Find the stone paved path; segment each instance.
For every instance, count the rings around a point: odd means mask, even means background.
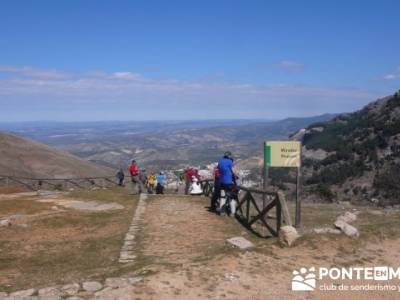
[[[143,218],[143,215],[146,209],[146,201],[148,197],[147,194],[142,193],[140,195],[138,204],[133,216],[131,225],[129,228],[127,233],[125,237],[124,243],[121,250],[119,261],[121,263],[126,263],[133,262],[136,257],[134,252],[135,244],[135,237],[136,233],[140,226],[140,224]]]

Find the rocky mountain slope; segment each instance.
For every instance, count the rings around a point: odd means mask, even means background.
[[[400,90],[393,95],[383,98],[371,103],[359,111],[353,113],[339,115],[331,121],[313,124],[301,132],[304,148],[304,170],[306,190],[320,197],[331,200],[371,201],[386,206],[400,203]]]
[[[65,152],[55,149],[43,144],[2,132],[0,132],[0,175],[7,175],[36,178],[69,178],[78,177],[101,176],[112,175],[113,173],[111,169],[91,163]]]

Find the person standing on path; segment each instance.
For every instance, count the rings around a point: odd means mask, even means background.
[[[166,177],[163,172],[160,172],[158,176],[155,178],[157,179],[156,194],[164,194],[164,189],[166,182]]]
[[[214,188],[213,193],[211,199],[210,211],[216,211],[217,209],[217,203],[220,196],[221,190],[220,177],[221,175],[218,166],[214,168]]]
[[[233,160],[232,153],[229,151],[225,152],[223,157],[218,163],[218,167],[220,174],[219,179],[221,195],[220,200],[220,206],[218,209],[218,213],[223,213],[226,208],[225,204],[226,204],[226,194],[231,193],[236,185],[236,176],[233,171]],[[231,199],[231,202],[226,205],[230,206],[231,211],[231,215],[234,216],[236,209],[236,204],[237,206],[236,200]]]
[[[192,182],[192,177],[194,176],[194,172],[193,168],[189,167],[186,168],[184,176],[185,180],[185,195],[187,195],[189,194],[189,190]]]
[[[124,179],[125,177],[124,172],[122,168],[120,168],[116,174],[116,176],[118,180],[118,184],[119,186],[123,186]]]
[[[148,177],[147,182],[148,193],[152,194],[154,193],[157,182],[156,176],[153,171]]]
[[[135,160],[132,160],[129,170],[131,177],[133,193],[134,195],[137,187],[139,189],[139,193],[142,193],[144,189],[143,186],[143,185],[139,178],[139,171]]]
[[[142,169],[141,171],[140,169],[139,175],[139,179],[142,184],[142,186],[146,187],[147,181],[147,174],[146,169]]]

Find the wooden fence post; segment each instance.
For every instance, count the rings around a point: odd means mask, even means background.
[[[298,228],[300,227],[301,223],[301,204],[300,193],[301,175],[301,170],[299,166],[297,172],[296,192],[296,203],[295,222],[295,227]]]
[[[283,219],[286,225],[291,226],[292,226],[292,223],[286,200],[285,194],[281,191],[279,191],[277,192],[278,200],[280,203],[282,209]]]

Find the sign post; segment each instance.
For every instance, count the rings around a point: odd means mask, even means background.
[[[300,194],[301,172],[301,142],[297,141],[271,141],[265,142],[264,153],[264,190],[266,187],[266,183],[268,179],[268,167],[297,167],[296,190],[296,203],[295,222],[295,226],[299,228],[301,221],[301,207]]]
[[[269,182],[268,183],[269,176],[268,171],[268,166],[264,163],[263,170],[263,190],[266,190],[268,186]],[[266,196],[267,195],[263,194],[263,209],[265,208],[266,204]],[[265,162],[267,161],[268,157],[267,151],[265,149],[264,151],[264,161]],[[265,144],[264,147],[265,148]]]

